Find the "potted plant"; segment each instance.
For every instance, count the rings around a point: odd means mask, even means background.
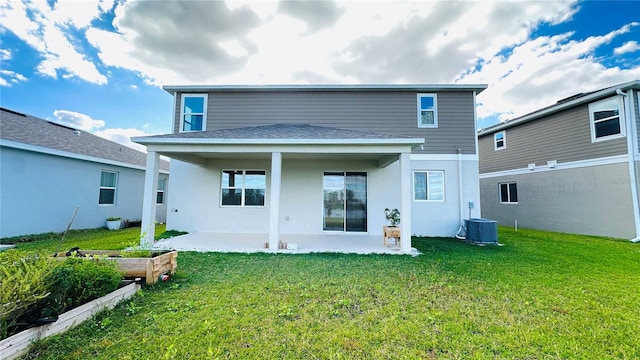
[[[389,222],[390,226],[383,226],[384,243],[385,247],[387,245],[390,238],[393,238],[395,242],[395,245],[400,245],[400,240],[401,234],[400,229],[398,226],[400,222],[400,213],[397,208],[391,209],[385,208],[384,212],[385,214],[385,219]]]
[[[121,225],[121,217],[108,217],[106,220],[107,228],[110,230],[115,230],[120,229]]]

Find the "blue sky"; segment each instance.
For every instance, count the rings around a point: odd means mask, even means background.
[[[62,123],[66,123],[128,145],[128,137],[171,132],[172,97],[160,88],[165,84],[257,84],[458,83],[486,83],[490,87],[477,97],[480,128],[519,116],[579,92],[590,91],[640,78],[640,1],[363,2],[172,1],[58,0],[27,2],[9,0],[0,4],[0,106]]]

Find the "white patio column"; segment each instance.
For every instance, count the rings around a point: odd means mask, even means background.
[[[279,238],[279,218],[280,198],[281,182],[282,160],[282,156],[280,152],[272,152],[271,167],[270,198],[269,217],[269,249],[274,250],[278,250]]]
[[[144,186],[143,205],[141,229],[140,245],[143,247],[147,245],[151,246],[153,244],[155,232],[156,208],[156,196],[159,168],[159,155],[154,151],[149,151],[147,154],[147,159]]]
[[[400,166],[401,208],[400,210],[401,214],[401,221],[400,225],[401,231],[401,251],[407,254],[411,252],[411,217],[411,178],[410,155],[409,153],[402,153],[400,156]]]

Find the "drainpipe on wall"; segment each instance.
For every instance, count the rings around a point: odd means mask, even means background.
[[[462,156],[462,149],[459,145],[457,148],[458,160],[458,175],[459,209],[459,214],[460,226],[458,231],[455,236],[459,239],[466,239],[466,230],[464,227],[464,209],[463,176],[462,169],[463,171]]]
[[[627,137],[628,159],[632,202],[635,230],[635,238],[631,239],[630,241],[635,243],[640,242],[640,206],[638,196],[638,191],[635,162],[636,146],[636,141],[634,141],[637,135],[635,123],[635,105],[632,97],[634,92],[629,88],[626,93],[617,88],[616,93],[622,97],[624,108],[625,123],[627,130]]]

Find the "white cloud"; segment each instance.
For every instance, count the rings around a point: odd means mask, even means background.
[[[478,118],[494,116],[501,120],[506,120],[554,104],[558,100],[578,93],[591,91],[635,79],[640,78],[640,65],[630,69],[608,68],[598,62],[594,55],[594,51],[601,46],[610,42],[617,36],[629,32],[634,25],[629,24],[601,36],[592,36],[580,41],[571,40],[571,33],[542,37],[523,42],[515,47],[509,56],[492,58],[485,62],[480,70],[461,75],[457,80],[467,83],[488,83],[490,87],[478,96]]]
[[[8,49],[0,49],[0,61],[6,61],[11,59],[12,57],[12,52]]]
[[[619,47],[616,47],[613,52],[617,55],[621,55],[623,54],[635,52],[639,50],[640,50],[640,44],[636,41],[629,41]]]
[[[0,69],[0,86],[10,87],[14,84],[21,83],[19,82],[24,82],[28,79],[23,75],[6,69],[2,69],[1,71]]]
[[[131,142],[131,137],[138,137],[152,135],[142,130],[131,128],[105,128],[106,122],[102,120],[97,120],[86,114],[67,110],[55,110],[53,113],[55,117],[55,121],[59,123],[89,132],[95,135],[118,143],[132,148],[139,151],[146,152],[146,146]]]
[[[110,129],[101,130],[93,132],[93,134],[129,147],[139,151],[146,152],[146,146],[139,144],[131,142],[131,137],[138,137],[150,135],[141,130],[136,129],[132,128],[108,128]]]
[[[88,115],[72,111],[66,110],[55,110],[53,113],[57,121],[58,122],[63,124],[70,125],[71,127],[87,131],[92,131],[96,129],[103,128],[105,125],[105,121],[93,119]]]
[[[37,67],[39,73],[45,76],[56,78],[60,75],[76,76],[86,81],[98,84],[105,84],[108,80],[100,72],[92,61],[84,54],[82,49],[76,49],[73,44],[80,41],[72,41],[74,32],[89,26],[91,21],[100,15],[100,1],[69,1],[61,0],[55,3],[52,9],[48,2],[38,1],[25,3],[17,0],[9,0],[0,6],[0,26],[11,31],[30,46],[39,52],[44,59]]]

